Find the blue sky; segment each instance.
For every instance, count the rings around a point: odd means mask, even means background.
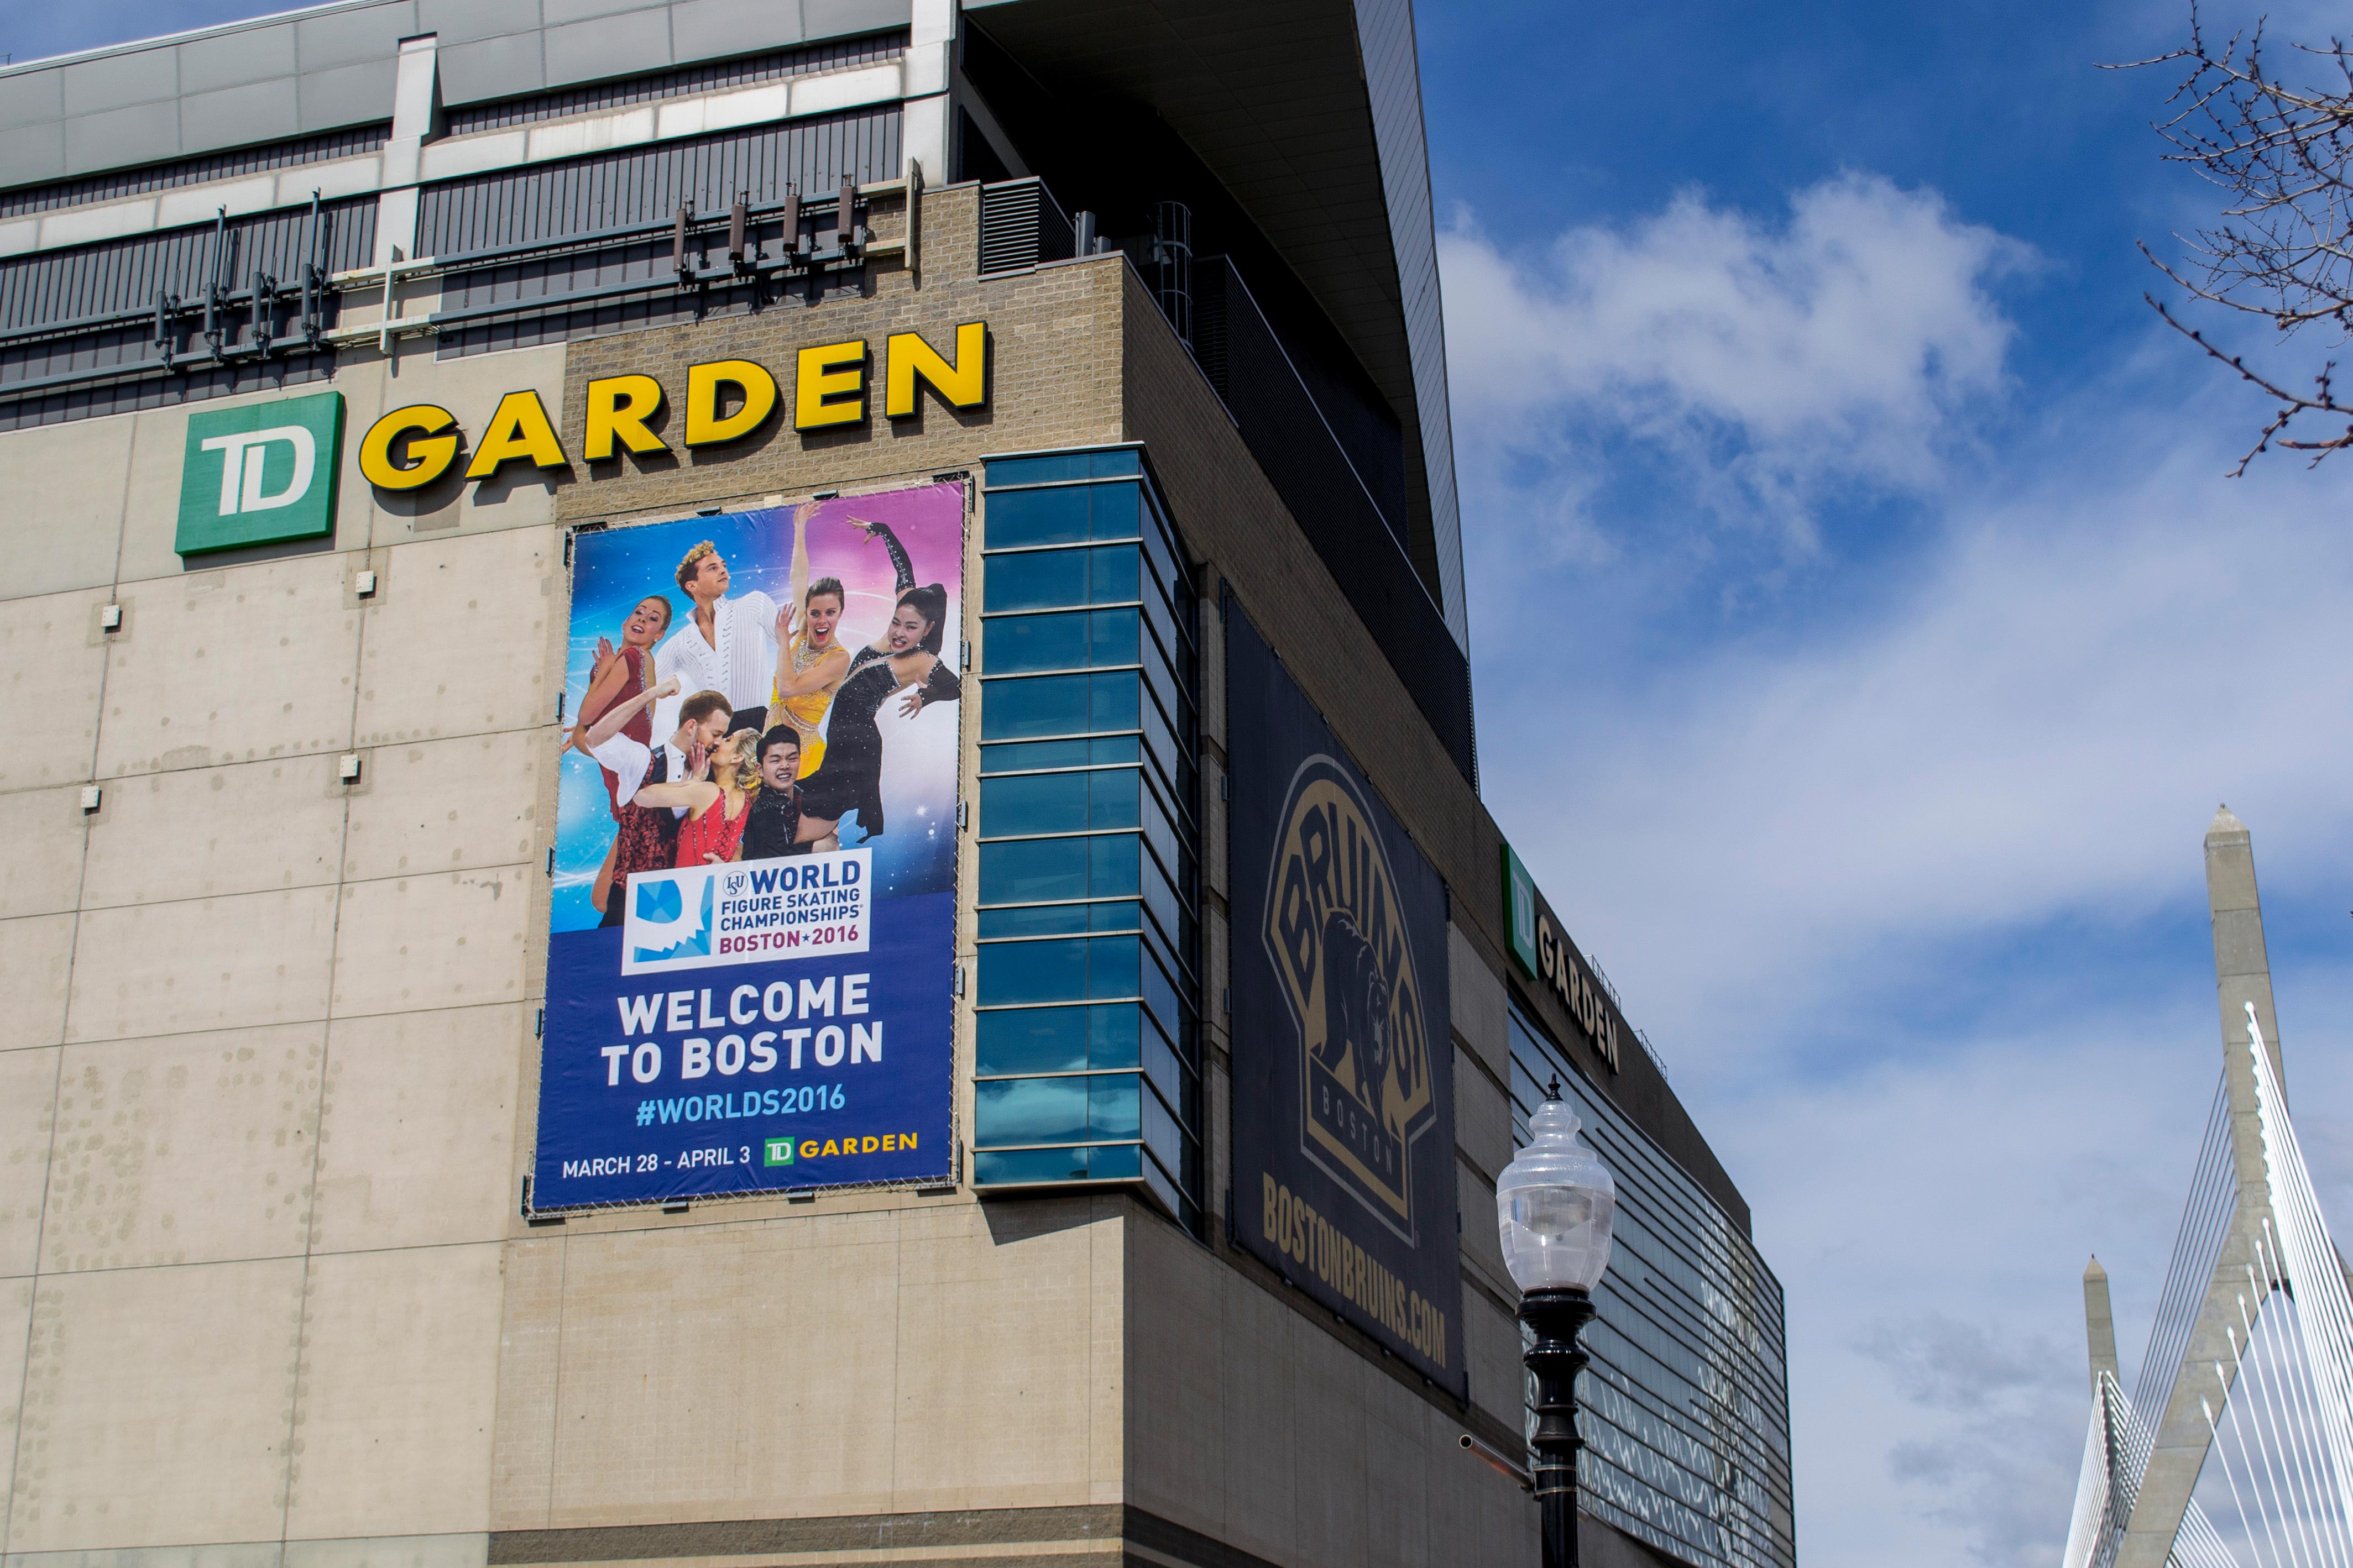
[[[2223,479],[2266,411],[2154,321],[2139,296],[2158,280],[2132,247],[2209,216],[2213,200],[2147,130],[2173,77],[2094,68],[2170,47],[2188,23],[2181,3],[1599,6],[1422,0],[1419,25],[1448,310],[1485,790],[1492,808],[1669,1063],[1675,1084],[1754,1204],[1757,1237],[1788,1292],[1801,1561],[1810,1568],[2056,1563],[2064,1535],[2085,1407],[2078,1273],[2094,1248],[2112,1271],[2128,1382],[2154,1302],[2220,1059],[2199,840],[2223,798],[2254,830],[2294,1100],[2325,1201],[2349,1222],[2353,869],[2346,710],[2353,691],[2353,454],[2312,472],[2287,458]],[[251,14],[238,0],[14,4],[0,9],[0,48],[20,59]],[[2234,341],[2308,375],[2323,345],[2272,346],[2242,330]],[[2276,33],[2311,38],[2330,14],[2306,2],[2274,11]]]

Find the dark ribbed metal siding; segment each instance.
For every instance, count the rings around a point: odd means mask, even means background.
[[[71,181],[0,192],[0,219],[115,200],[153,192],[368,153],[379,150],[389,137],[389,124],[382,123],[332,132],[306,138],[94,175]]]
[[[779,200],[788,184],[812,197],[833,190],[845,174],[860,184],[898,176],[901,112],[894,103],[838,115],[488,174],[429,186],[421,193],[417,255],[445,257],[505,246],[559,241],[570,236],[668,216],[683,204],[704,213],[723,210],[745,189],[754,202]]]
[[[1233,416],[1242,439],[1467,779],[1475,777],[1469,662],[1451,636],[1439,606],[1410,561],[1399,528],[1388,522],[1312,391],[1228,258],[1198,259],[1193,271],[1198,362]]]
[[[617,109],[638,103],[715,91],[902,58],[908,36],[902,29],[702,64],[647,76],[565,89],[448,110],[444,126],[449,134],[464,134]]]
[[[706,217],[723,215],[741,191],[755,205],[777,201],[789,184],[812,201],[820,249],[827,247],[835,206],[830,199],[844,175],[860,184],[897,177],[901,162],[899,107],[894,105],[428,186],[420,204],[419,251],[457,263],[444,277],[441,310],[453,312],[511,303],[515,314],[443,329],[436,351],[444,357],[558,342],[750,309],[757,298],[775,304],[821,299],[860,287],[858,273],[837,274],[813,286],[798,280],[778,299],[773,287],[723,286],[689,291],[663,290],[567,307],[562,296],[633,279],[667,280],[671,275],[671,239],[668,232],[599,238],[598,231],[669,218],[683,204]],[[547,251],[466,263],[467,253],[538,244]],[[773,246],[780,231],[772,220],[754,224],[754,237]],[[694,254],[705,262],[710,235],[700,235]]]
[[[330,350],[294,358],[275,358],[264,365],[204,366],[183,373],[95,383],[9,401],[0,391],[0,432],[187,404],[236,394],[298,386],[332,377],[336,355]]]
[[[215,228],[208,224],[79,247],[0,259],[0,332],[121,312],[151,310],[157,289],[195,299],[214,278]],[[256,267],[281,279],[299,277],[310,214],[304,207],[230,219],[225,227],[219,273],[224,288],[242,289]],[[376,202],[372,195],[327,205],[322,209],[329,271],[364,267],[372,261]]]
[[[134,370],[159,363],[150,316],[157,291],[200,300],[215,275],[215,230],[210,225],[0,260],[0,430],[120,412],[276,384],[305,381],[326,373],[332,356],[314,353],[296,362],[279,359],[267,367],[205,365],[182,372],[92,383],[11,397],[10,385],[79,371]],[[218,275],[225,289],[245,290],[257,267],[283,283],[299,279],[306,256],[308,209],[293,209],[232,220],[223,229]],[[323,206],[326,267],[331,271],[366,266],[372,258],[376,204],[370,196]],[[249,311],[240,307],[220,319],[226,345],[235,346],[248,336]],[[334,301],[323,300],[327,325],[334,321]],[[283,308],[277,317],[280,334],[288,330]],[[192,333],[182,325],[184,354]]]

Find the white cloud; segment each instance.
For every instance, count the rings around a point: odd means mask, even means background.
[[[1587,689],[1588,716],[1573,731],[1512,726],[1509,674],[1482,689],[1487,754],[1521,762],[1488,769],[1488,797],[1520,842],[1577,873],[1562,897],[1626,986],[1672,999],[1677,1057],[1729,1068],[1751,1047],[1710,1038],[1767,991],[1787,1005],[1813,1005],[1924,943],[1971,939],[2066,918],[2130,921],[2197,888],[2197,842],[2219,798],[2231,800],[2278,850],[2331,850],[2348,813],[2343,784],[2353,765],[2353,548],[2291,499],[2341,510],[2344,484],[2283,470],[2238,487],[2217,478],[2219,444],[2188,440],[2168,453],[2120,449],[2097,476],[2042,480],[2014,497],[1980,490],[1943,516],[1941,542],[1904,582],[1774,647],[1738,643],[1654,667],[1636,689]],[[1557,809],[1561,781],[1575,781],[1576,812]]]
[[[1851,173],[1799,192],[1784,221],[1769,224],[1685,192],[1657,215],[1623,226],[1578,226],[1531,254],[1506,254],[1463,215],[1440,240],[1453,408],[1472,466],[1590,446],[1598,432],[1621,431],[1675,453],[1710,509],[1733,515],[1759,510],[1804,534],[1804,506],[1827,488],[1852,486],[1911,493],[1935,481],[1955,434],[1953,416],[2000,390],[2012,330],[1988,289],[1992,280],[2031,261],[2027,247],[1957,218],[1939,196]]]

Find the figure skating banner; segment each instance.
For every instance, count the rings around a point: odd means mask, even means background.
[[[535,1161],[530,1204],[535,1212],[730,1194],[943,1179],[953,1173],[952,986],[965,495],[962,484],[940,484],[576,536]]]
[[[1234,1225],[1241,1244],[1458,1398],[1464,1397],[1445,896],[1444,884],[1238,605],[1229,605],[1226,643],[1230,816]]]

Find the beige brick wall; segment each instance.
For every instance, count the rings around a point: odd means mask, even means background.
[[[558,511],[565,520],[675,514],[712,501],[860,487],[888,479],[973,467],[987,452],[1113,442],[1123,438],[1120,391],[1124,264],[1117,256],[1053,266],[1025,274],[983,279],[973,270],[978,187],[962,185],[934,194],[926,202],[923,268],[917,275],[892,263],[878,265],[866,298],[829,300],[815,309],[789,304],[697,325],[663,328],[575,343],[567,368],[565,408],[576,411],[588,379],[628,372],[656,376],[675,404],[692,363],[732,358],[754,360],[778,377],[781,411],[754,437],[719,448],[683,448],[681,417],[670,410],[670,454],[572,466],[578,481],[562,487]],[[917,416],[894,422],[884,417],[881,378],[885,341],[893,332],[916,331],[943,353],[953,351],[956,324],[987,322],[991,370],[988,404],[976,410],[953,410],[924,394]],[[866,340],[872,356],[866,420],[860,425],[803,433],[792,427],[793,374],[798,349],[855,339]],[[565,422],[565,450],[576,457],[583,450],[578,414]]]

